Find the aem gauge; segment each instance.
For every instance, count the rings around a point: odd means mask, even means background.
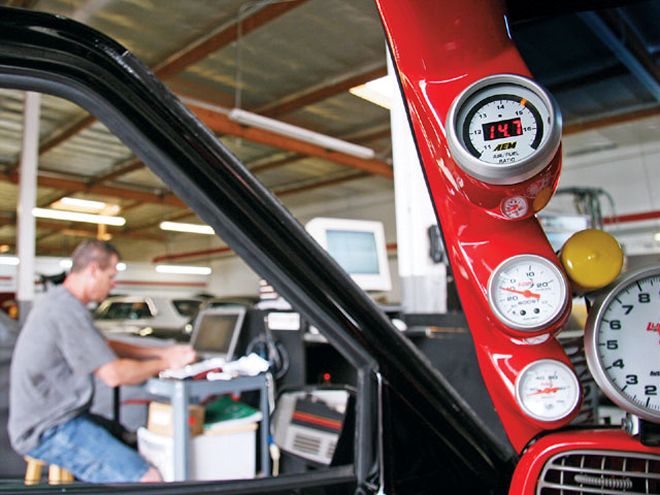
[[[616,404],[626,411],[652,422],[660,423],[660,266],[636,271],[624,277],[603,297],[596,301],[589,315],[585,331],[585,351],[589,367],[594,378],[604,393]]]
[[[511,328],[522,331],[533,332],[544,328],[552,323],[559,317],[566,306],[568,298],[567,282],[561,270],[549,260],[538,255],[524,254],[511,257],[500,264],[491,274],[488,284],[488,301],[493,312],[498,319]]]
[[[528,78],[511,74],[503,74],[484,78],[467,87],[453,102],[448,113],[446,128],[448,144],[456,163],[468,174],[484,182],[492,184],[516,184],[533,176],[543,169],[555,156],[561,137],[561,116],[557,105],[551,96],[537,84]]]
[[[569,366],[559,361],[548,359],[543,359],[531,363],[524,368],[518,376],[515,385],[516,400],[523,411],[529,416],[537,420],[549,422],[561,420],[571,414],[578,405],[580,397],[580,385],[577,378]]]

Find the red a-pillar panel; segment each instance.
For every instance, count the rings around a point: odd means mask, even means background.
[[[504,260],[517,254],[536,254],[560,265],[534,214],[544,207],[554,192],[559,178],[560,153],[538,174],[518,184],[508,185],[486,184],[465,173],[454,161],[447,145],[445,123],[448,110],[455,97],[470,84],[486,76],[505,73],[531,76],[508,33],[503,2],[480,0],[376,0],[397,70],[434,206],[445,237],[446,246],[462,305],[474,340],[480,367],[488,390],[514,448],[519,452],[539,432],[568,424],[575,414],[551,423],[538,421],[529,417],[517,406],[514,389],[515,379],[526,365],[538,359],[554,359],[573,366],[553,335],[564,324],[570,312],[570,302],[553,325],[533,333],[524,333],[507,327],[495,317],[488,304],[487,285],[490,274]],[[528,214],[514,220],[504,217],[502,206],[504,201],[515,196],[523,196],[530,206]]]

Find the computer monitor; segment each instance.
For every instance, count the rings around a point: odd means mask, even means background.
[[[223,308],[211,308],[203,310],[197,315],[191,339],[191,344],[195,351],[203,358],[223,357],[226,361],[233,361],[245,314],[245,307],[225,307]]]
[[[306,225],[306,229],[310,234],[352,278],[364,291],[391,291],[391,283],[383,225],[382,222],[346,219],[317,217],[309,221]]]

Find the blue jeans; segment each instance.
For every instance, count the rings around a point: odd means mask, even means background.
[[[30,451],[27,455],[51,464],[55,464],[70,471],[79,480],[98,483],[131,482],[138,482],[150,467],[149,463],[135,451],[114,437],[104,428],[100,426],[89,415],[83,414],[63,424],[50,428],[41,435],[39,445]]]

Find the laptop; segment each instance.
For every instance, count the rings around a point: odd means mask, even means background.
[[[210,308],[200,311],[195,321],[190,343],[201,359],[222,358],[226,362],[233,361],[246,311],[245,307],[233,306],[231,307]]]
[[[165,369],[158,374],[162,378],[187,379],[207,371],[221,367],[234,359],[236,350],[246,311],[245,307],[237,306],[212,308],[200,311],[196,317],[190,343],[197,354],[200,361],[191,364],[179,369]]]

